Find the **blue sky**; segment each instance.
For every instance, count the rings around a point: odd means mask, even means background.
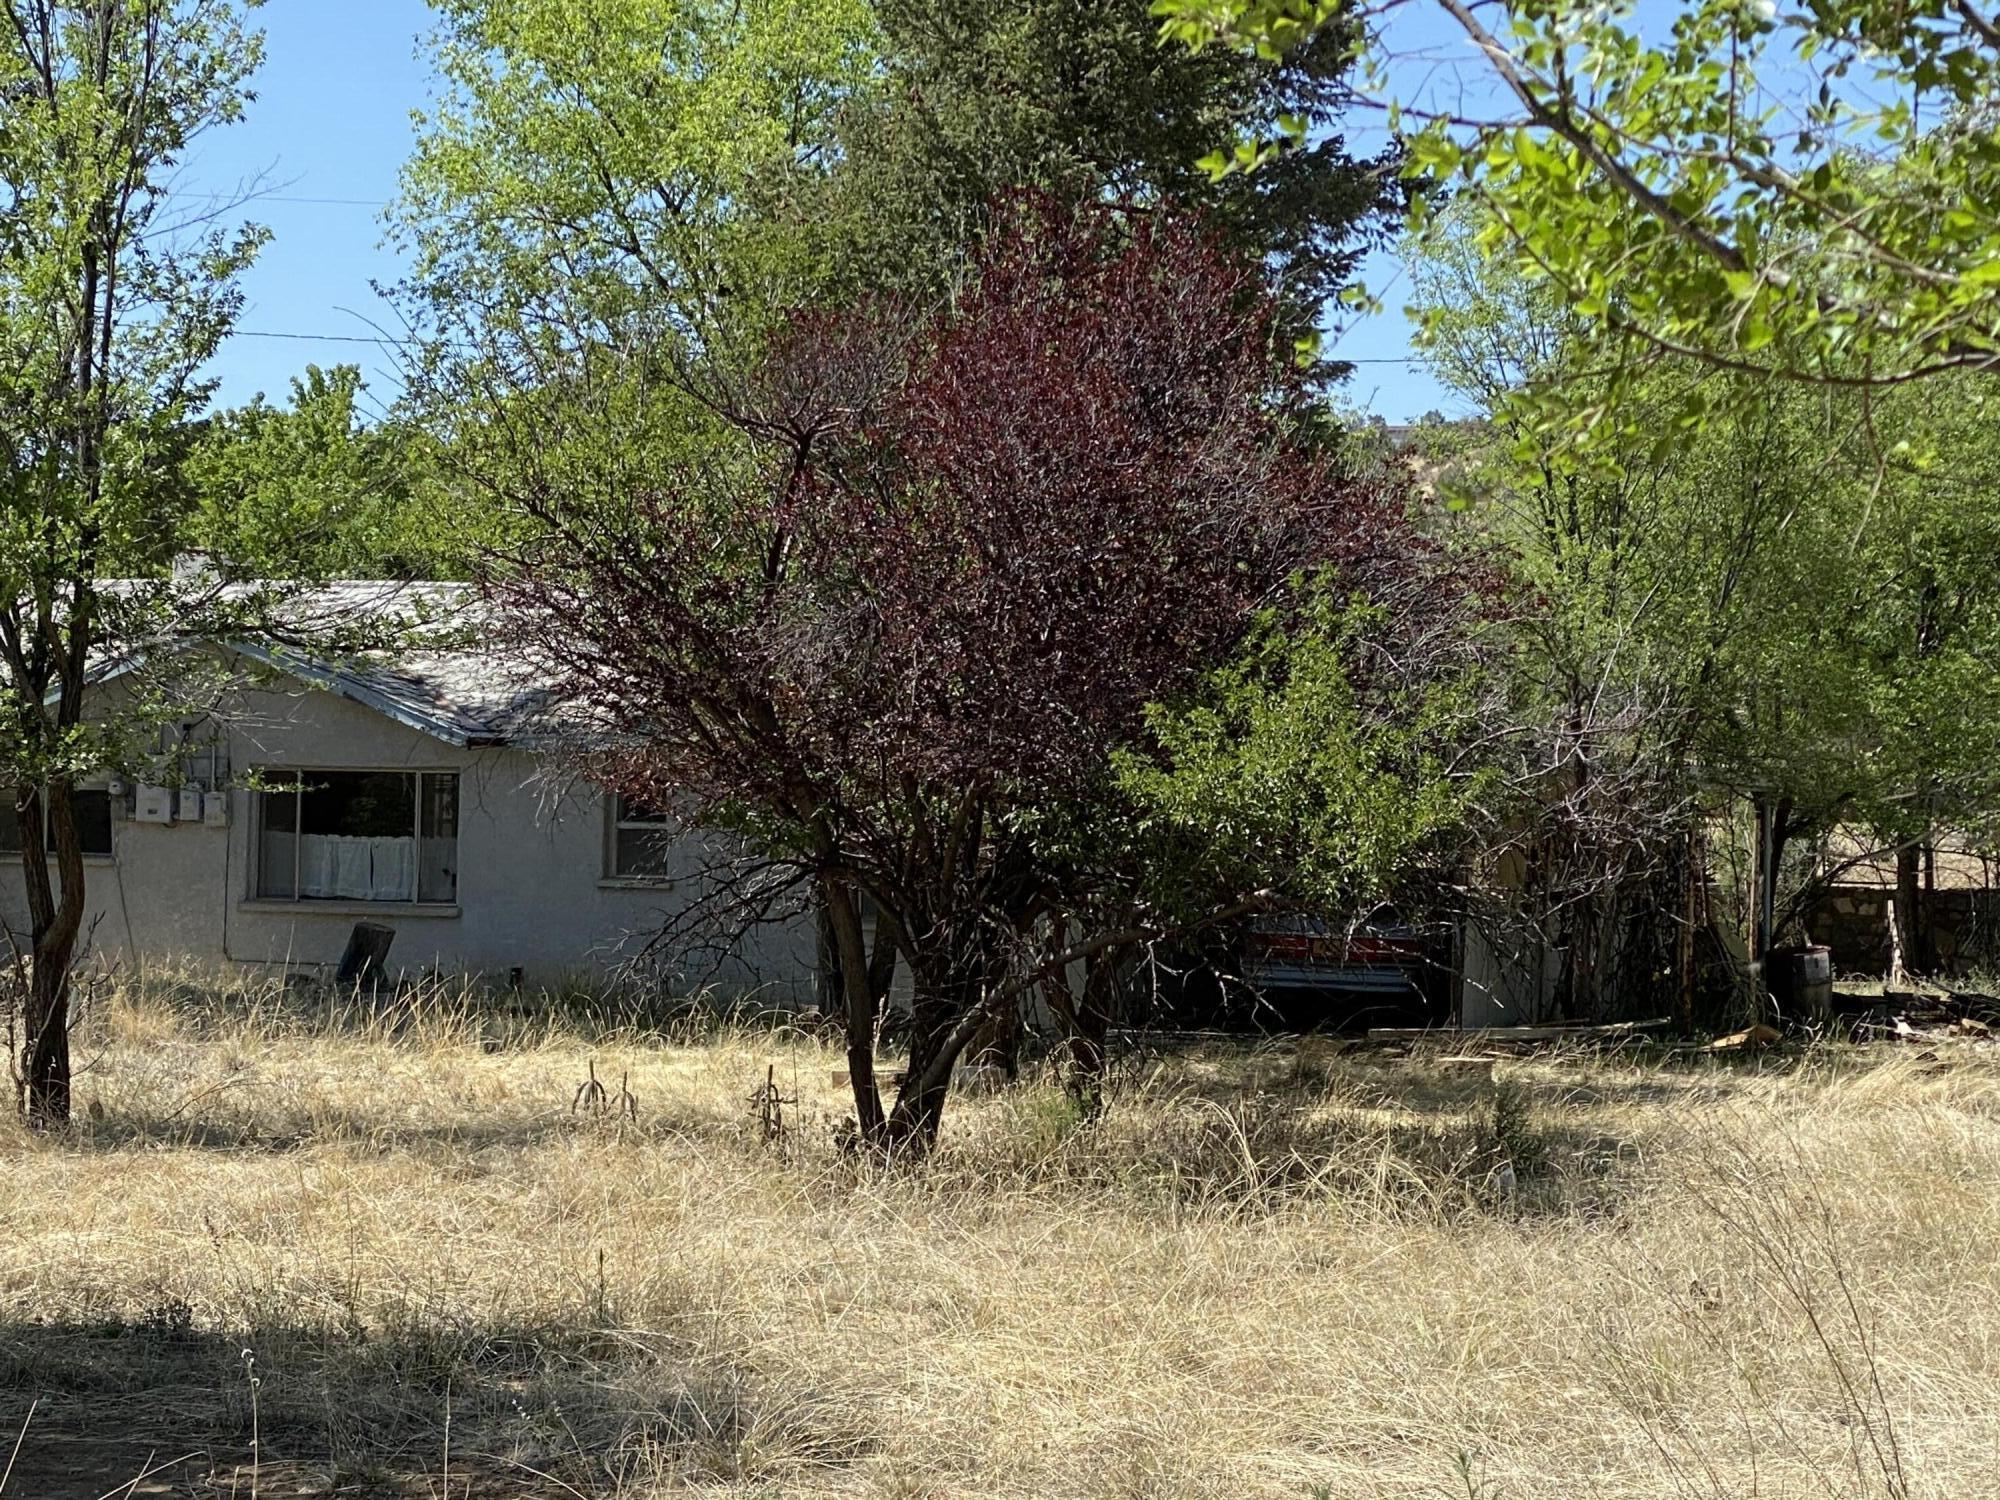
[[[267,55],[245,123],[203,137],[180,177],[187,194],[231,194],[255,184],[266,190],[245,213],[273,230],[273,240],[243,284],[248,303],[240,327],[211,368],[221,381],[218,400],[235,405],[261,391],[281,402],[307,363],[361,365],[376,402],[392,400],[397,388],[394,353],[366,340],[395,330],[393,316],[372,288],[398,277],[399,258],[382,243],[381,207],[391,198],[413,135],[409,116],[431,97],[430,71],[416,53],[429,16],[423,0],[271,0],[258,15],[267,36]],[[1392,259],[1380,256],[1367,272],[1370,286],[1383,294],[1387,311],[1347,330],[1328,352],[1360,362],[1346,394],[1353,404],[1393,421],[1413,418],[1432,408],[1458,408],[1409,358],[1408,333]]]
[[[381,208],[392,196],[413,135],[409,114],[430,98],[429,68],[416,57],[418,36],[429,24],[423,0],[272,0],[257,16],[266,37],[266,61],[244,123],[203,136],[180,176],[188,193],[232,194],[254,184],[269,190],[242,212],[273,230],[273,240],[243,283],[248,303],[239,328],[211,367],[222,383],[218,399],[234,405],[262,391],[279,401],[306,364],[357,363],[368,375],[377,400],[395,393],[394,360],[377,345],[336,340],[370,338],[393,321],[371,284],[395,280],[400,262],[382,243]]]

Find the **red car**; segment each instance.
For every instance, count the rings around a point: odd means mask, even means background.
[[[1315,1024],[1340,1018],[1352,1022],[1364,1016],[1383,1025],[1390,1013],[1423,1017],[1430,1008],[1443,971],[1440,934],[1401,921],[1393,913],[1381,912],[1366,921],[1348,926],[1309,916],[1291,915],[1262,919],[1251,927],[1244,946],[1244,977],[1269,1006],[1293,1024]]]

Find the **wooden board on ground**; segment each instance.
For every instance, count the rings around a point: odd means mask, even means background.
[[[1671,1026],[1671,1018],[1662,1017],[1640,1021],[1590,1025],[1510,1026],[1469,1029],[1437,1027],[1395,1027],[1373,1028],[1367,1033],[1369,1041],[1408,1041],[1449,1038],[1462,1045],[1485,1043],[1540,1043],[1576,1040],[1599,1041],[1626,1039]]]

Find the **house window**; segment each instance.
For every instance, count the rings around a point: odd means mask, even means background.
[[[113,853],[111,795],[105,788],[75,788],[70,795],[72,815],[83,855],[89,858],[111,858]],[[20,856],[22,845],[19,822],[12,790],[0,791],[0,856]],[[54,853],[54,833],[44,817],[44,846],[49,853]]]
[[[612,823],[609,854],[609,872],[614,878],[657,881],[664,881],[672,877],[670,855],[677,834],[667,815],[618,793],[612,800]]]
[[[110,858],[113,853],[111,799],[109,791],[103,788],[84,788],[72,790],[70,798],[73,822],[83,854],[87,857]],[[53,851],[52,835],[49,848]]]
[[[451,903],[457,900],[459,777],[455,772],[343,771],[285,772],[287,784],[256,793],[259,858],[255,891],[259,898],[302,901],[329,900],[393,903]]]

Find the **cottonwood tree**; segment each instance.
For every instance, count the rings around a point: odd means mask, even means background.
[[[2000,23],[1972,0],[1829,0],[1804,6],[1701,0],[1656,23],[1633,4],[1468,4],[1463,0],[1404,0],[1348,8],[1311,0],[1160,0],[1168,35],[1198,46],[1221,42],[1277,57],[1334,27],[1348,31],[1370,79],[1363,90],[1403,136],[1412,173],[1477,194],[1489,208],[1483,243],[1548,284],[1581,319],[1636,348],[1804,382],[1878,388],[1957,370],[1991,371],[2000,352],[2000,125],[1991,105],[2000,81]],[[1464,69],[1397,67],[1414,23],[1427,20],[1463,41]]]
[[[847,992],[848,1051],[859,1130],[872,1144],[919,1149],[934,1141],[953,1067],[982,1019],[1065,958],[1131,939],[1125,933],[1083,933],[1056,955],[1027,940],[1036,920],[1064,898],[1036,853],[1037,814],[1104,786],[1111,749],[1138,735],[1147,704],[1175,694],[1222,661],[1301,569],[1362,569],[1403,544],[1402,514],[1287,438],[1285,413],[1303,378],[1286,351],[1273,355],[1274,306],[1256,270],[1174,216],[1095,209],[1074,217],[1040,200],[1017,206],[956,309],[916,320],[882,305],[796,317],[756,369],[697,387],[740,444],[666,468],[610,513],[524,459],[512,498],[537,529],[491,581],[527,652],[559,675],[611,745],[593,759],[597,774],[646,802],[722,818],[810,876],[832,915]],[[875,1005],[862,946],[861,899],[893,914],[915,987],[910,1064],[893,1106],[885,1106],[872,1070]]]
[[[18,938],[28,977],[18,1063],[23,1109],[36,1124],[61,1123],[70,1110],[68,1019],[71,968],[82,935],[87,874],[70,799],[80,772],[106,763],[133,724],[91,720],[84,701],[93,671],[108,657],[156,641],[207,599],[166,580],[115,590],[109,580],[139,571],[163,574],[179,499],[172,461],[184,448],[182,425],[207,395],[197,373],[225,336],[241,303],[234,282],[263,240],[258,229],[217,227],[210,212],[185,213],[170,194],[169,177],[202,132],[238,118],[260,50],[239,6],[219,0],[10,0],[0,21],[0,475],[0,769],[19,827],[30,925]]]
[[[692,361],[747,363],[782,310],[812,303],[828,285],[835,256],[821,185],[839,157],[836,129],[843,105],[870,84],[875,59],[873,18],[862,0],[783,0],[747,6],[655,0],[448,0],[428,43],[441,87],[404,170],[391,228],[410,253],[411,273],[396,295],[418,338],[405,373],[410,417],[426,437],[460,534],[476,539],[507,522],[530,471],[561,472],[573,496],[614,511],[669,465],[720,460],[738,444],[681,378]]]
[[[387,412],[371,422],[364,407],[367,389],[356,366],[310,367],[291,382],[290,402],[278,407],[260,395],[244,405],[211,413],[190,432],[183,465],[189,507],[178,526],[181,546],[227,559],[233,572],[268,579],[305,579],[333,576],[377,578],[447,578],[463,576],[475,554],[483,514],[476,505],[450,504],[434,482],[425,439],[399,413]]]
[[[874,61],[872,17],[862,0],[776,0],[750,5],[670,0],[444,0],[430,42],[441,98],[422,116],[395,221],[414,262],[404,304],[422,331],[437,335],[420,388],[434,390],[477,351],[486,390],[508,377],[520,401],[598,344],[631,355],[640,345],[710,347],[755,338],[775,312],[812,301],[829,275],[829,232],[815,188],[838,156],[836,127],[843,104],[868,85]],[[428,414],[448,437],[451,402]]]
[[[1894,968],[1933,973],[1939,961],[1928,885],[1939,840],[1978,850],[2000,849],[2000,780],[1989,748],[2000,733],[2000,677],[1993,672],[1995,643],[2000,641],[2000,586],[1991,563],[2000,550],[2000,453],[1991,423],[2000,395],[1978,374],[1958,374],[1843,403],[1848,424],[1838,488],[1820,500],[1835,513],[1820,545],[1828,562],[1812,563],[1810,536],[1779,548],[1799,606],[1773,635],[1807,658],[1793,675],[1828,724],[1795,713],[1786,730],[1753,740],[1782,771],[1771,779],[1798,808],[1834,806],[1834,816],[1894,858],[1896,873]],[[1832,817],[1791,830],[1807,851],[1825,836]],[[1793,895],[1792,907],[1804,908],[1818,892],[1810,879]],[[1816,861],[1819,868],[1840,868],[1835,854]]]

